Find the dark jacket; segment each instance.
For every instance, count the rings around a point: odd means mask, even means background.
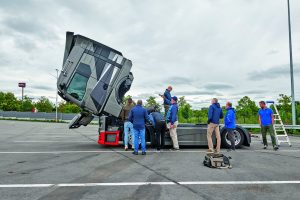
[[[234,108],[230,107],[226,109],[228,110],[227,111],[224,119],[225,124],[225,128],[234,129],[236,128],[235,119],[236,114],[235,114],[236,112]]]
[[[167,88],[164,93],[164,105],[171,105],[171,94],[169,90]]]
[[[155,128],[157,124],[161,122],[165,121],[164,117],[161,113],[157,112],[153,112],[150,114],[153,118],[153,123],[152,123],[154,126]]]
[[[173,125],[177,120],[178,122],[178,117],[177,115],[178,111],[178,107],[177,103],[175,103],[172,105],[171,106],[167,114],[167,123],[171,123]]]
[[[128,102],[126,105],[124,105],[122,110],[120,114],[120,118],[121,117],[123,121],[127,121],[129,116],[129,114],[131,110],[135,105],[134,103],[129,104]]]
[[[223,115],[222,108],[221,108],[219,103],[215,103],[213,104],[209,107],[208,114],[208,123],[220,124],[218,123],[220,123],[220,119],[224,118],[223,117]]]
[[[142,105],[138,105],[131,109],[128,120],[133,123],[133,128],[136,129],[144,129],[145,127],[145,121],[149,121],[149,117],[146,109],[141,106]]]

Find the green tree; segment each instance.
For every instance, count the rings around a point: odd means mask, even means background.
[[[37,101],[35,105],[39,112],[52,112],[54,107],[52,103],[51,103],[49,99],[43,96],[39,98],[38,103]]]
[[[126,104],[129,98],[133,98],[132,97],[131,95],[128,95],[124,97],[122,102],[124,103],[122,104]]]
[[[288,96],[283,94],[279,94],[279,98],[277,99],[279,104],[278,107],[279,113],[282,119],[285,123],[291,123],[292,116],[291,109],[292,109],[291,106],[291,96]]]
[[[0,109],[6,111],[19,111],[21,107],[21,102],[17,99],[13,93],[9,92],[7,93],[1,92],[0,97]]]
[[[185,100],[185,96],[181,96],[183,97],[179,97],[178,104],[179,108],[180,107],[186,104],[188,102]]]
[[[81,112],[80,106],[79,108],[76,104],[69,102],[62,101],[62,103],[61,101],[58,107],[59,112],[66,113],[77,113]]]
[[[192,108],[190,104],[185,100],[185,96],[183,96],[179,98],[178,103],[179,109],[178,114],[179,122],[185,122],[183,123],[190,122],[191,122],[192,119],[191,119],[193,115],[193,112],[191,108]]]
[[[243,98],[238,101],[238,104],[236,108],[237,112],[237,118],[241,117],[243,118],[243,122],[246,123],[246,119],[249,119],[247,123],[256,123],[257,119],[257,116],[258,108],[254,101],[251,100],[248,96],[244,96]]]
[[[32,108],[34,108],[34,105],[32,101],[28,96],[24,96],[23,101],[23,103],[21,107],[22,107],[21,110],[26,112],[27,111],[32,111]]]
[[[152,108],[157,107],[159,111],[161,110],[161,106],[155,99],[155,97],[151,96],[146,100],[146,107],[150,108],[151,107]]]
[[[295,102],[296,106],[296,114],[297,118],[296,116],[297,120],[297,124],[299,124],[300,122],[300,102],[298,101]]]

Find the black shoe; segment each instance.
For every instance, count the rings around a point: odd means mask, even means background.
[[[273,148],[275,152],[276,151],[279,149],[277,145],[276,144]]]
[[[146,155],[146,152],[142,152],[142,155]]]
[[[267,149],[267,145],[264,145],[263,149]]]
[[[137,155],[138,155],[138,152],[134,152],[136,151],[132,152],[132,154]]]

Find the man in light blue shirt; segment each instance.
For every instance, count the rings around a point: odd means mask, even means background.
[[[276,140],[274,132],[274,118],[272,109],[271,109],[267,107],[265,102],[263,101],[261,101],[259,102],[260,108],[258,112],[259,118],[259,123],[261,127],[262,138],[263,138],[264,149],[268,149],[267,148],[268,145],[266,135],[269,131],[272,141],[273,148],[275,151],[278,150],[278,146],[276,144]]]

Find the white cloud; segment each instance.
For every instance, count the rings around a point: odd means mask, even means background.
[[[276,98],[279,93],[290,94],[290,83],[288,75],[268,78],[269,70],[277,66],[287,66],[289,62],[287,22],[287,10],[285,1],[263,0],[237,0],[217,1],[208,0],[170,1],[149,0],[141,1],[122,0],[103,1],[91,0],[83,1],[59,0],[33,1],[0,1],[0,90],[18,92],[17,81],[26,81],[29,86],[25,89],[33,96],[55,96],[55,79],[49,74],[55,74],[55,68],[60,68],[62,64],[65,31],[71,31],[89,37],[114,48],[122,52],[125,56],[133,61],[134,82],[129,93],[136,97],[146,98],[145,94],[156,96],[164,91],[167,86],[171,84],[174,89],[172,93],[179,96],[185,95],[196,108],[207,104],[213,95],[225,100],[235,99],[243,95],[248,95],[254,98],[263,96]],[[298,23],[300,19],[300,1],[291,1],[294,59],[294,63],[300,63],[300,41],[300,27]],[[300,92],[299,85],[299,73],[295,73],[295,79],[296,99],[299,99]],[[299,65],[295,65],[295,72],[299,71]],[[260,81],[254,81],[258,76]]]

